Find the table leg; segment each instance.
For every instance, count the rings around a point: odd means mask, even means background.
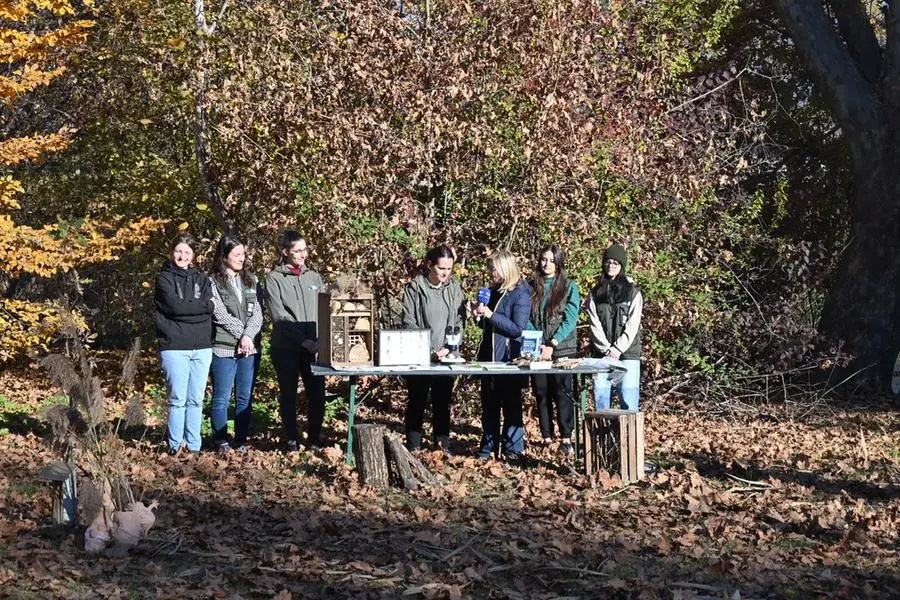
[[[356,394],[358,379],[356,376],[350,376],[349,381],[349,398],[348,421],[348,429],[346,451],[346,463],[351,466],[354,464],[353,453],[353,429],[355,420],[356,400]]]

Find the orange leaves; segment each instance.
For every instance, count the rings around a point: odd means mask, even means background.
[[[69,146],[71,135],[76,131],[68,127],[63,127],[57,133],[44,135],[35,135],[30,137],[14,138],[0,142],[0,164],[10,166],[26,161],[35,161],[44,153],[61,151]]]

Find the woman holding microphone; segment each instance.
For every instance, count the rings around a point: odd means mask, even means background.
[[[528,323],[531,310],[531,287],[521,276],[515,257],[508,251],[500,250],[490,256],[487,268],[491,283],[488,297],[484,298],[479,294],[479,303],[473,307],[473,312],[483,332],[477,355],[478,361],[496,361],[507,362],[520,356],[522,343],[521,335]],[[527,382],[527,376],[516,375],[483,376],[481,392],[483,433],[480,448],[476,455],[480,459],[488,459],[502,450],[503,458],[514,463],[521,463],[525,448],[525,433],[523,421],[522,392]],[[503,429],[501,437],[501,412],[503,417]]]

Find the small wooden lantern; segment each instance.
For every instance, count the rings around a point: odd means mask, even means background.
[[[586,413],[585,418],[585,472],[588,476],[601,469],[605,469],[612,475],[618,475],[624,484],[635,482],[644,478],[644,414],[638,411],[609,409]]]
[[[68,465],[64,463],[51,463],[44,466],[38,473],[41,480],[51,482],[53,491],[52,500],[52,509],[54,522],[58,524],[77,524],[77,499],[76,480],[74,470]]]
[[[327,366],[374,366],[374,337],[375,319],[374,296],[370,293],[343,294],[334,292],[321,292],[319,296],[318,306],[319,350],[318,363]]]

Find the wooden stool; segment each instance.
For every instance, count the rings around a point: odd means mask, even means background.
[[[618,475],[624,484],[635,482],[644,478],[644,415],[638,411],[608,409],[585,414],[585,462],[585,473],[589,476],[601,469],[605,469],[612,475]]]

